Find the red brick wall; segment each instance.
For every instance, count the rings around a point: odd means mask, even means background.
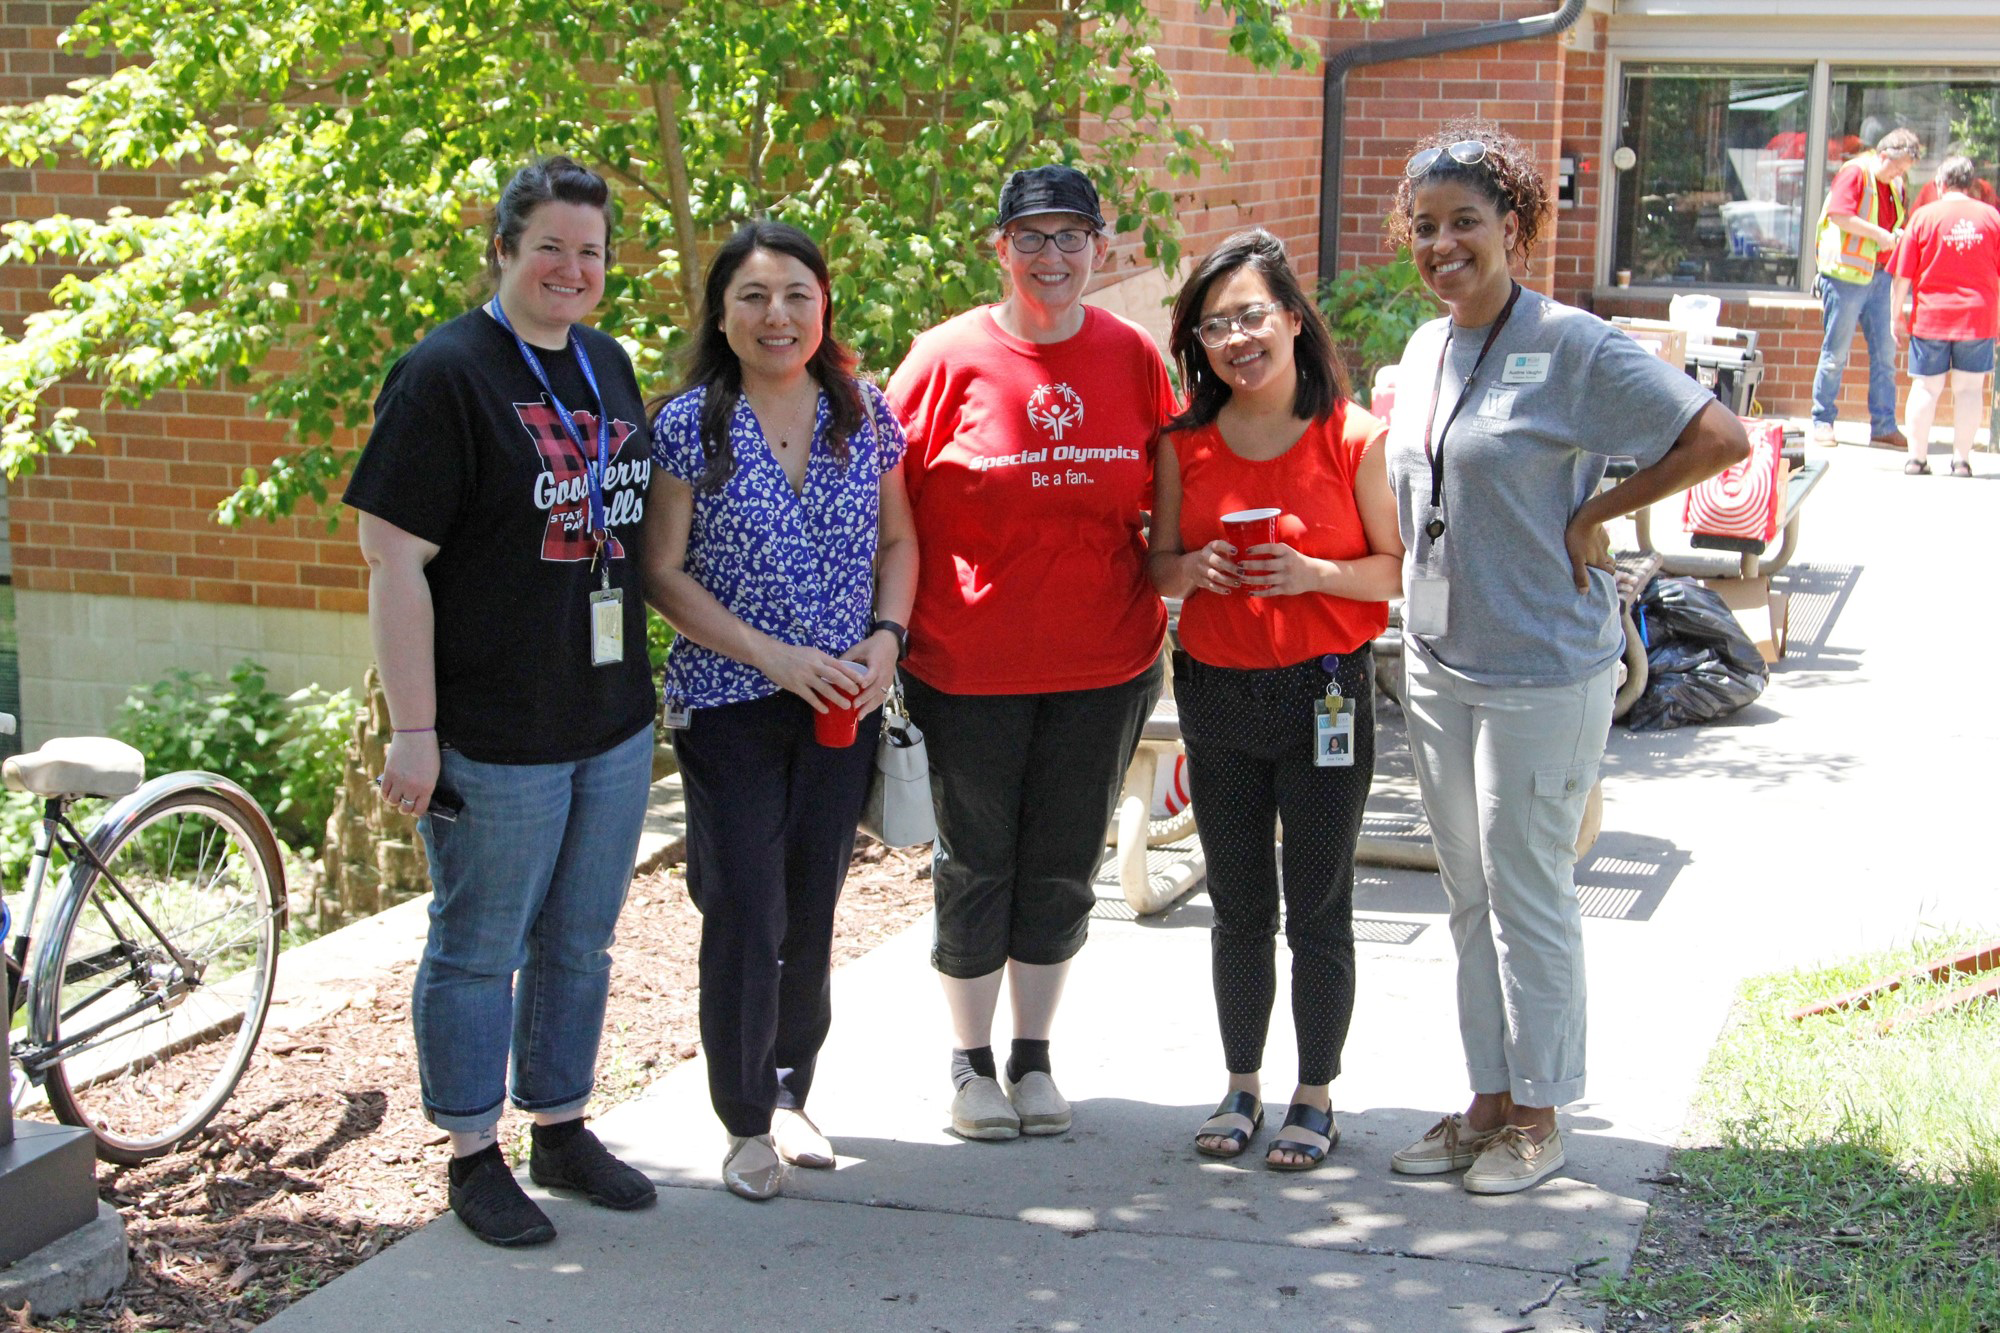
[[[1380,263],[1388,254],[1382,229],[1412,143],[1452,116],[1478,114],[1499,123],[1539,153],[1544,173],[1552,179],[1564,131],[1568,70],[1562,38],[1545,38],[1353,69],[1346,79],[1344,191],[1339,226],[1342,268]],[[1353,39],[1390,40],[1549,12],[1542,0],[1453,0],[1448,4],[1393,0],[1380,23],[1342,25],[1338,49]],[[1525,280],[1544,292],[1551,290],[1559,244],[1543,245]],[[1558,232],[1570,225],[1565,213]]]
[[[1316,278],[1321,145],[1321,72],[1316,68],[1261,74],[1226,50],[1230,24],[1215,11],[1204,13],[1194,0],[1164,0],[1154,6],[1164,28],[1156,49],[1179,89],[1176,118],[1234,146],[1230,169],[1208,168],[1198,181],[1175,186],[1186,260],[1192,263],[1232,232],[1254,225],[1268,228],[1286,244],[1303,279]],[[1358,29],[1359,25],[1331,21],[1325,11],[1296,14],[1295,33],[1321,49],[1334,29]],[[1136,242],[1119,247],[1109,271],[1147,264]]]
[[[46,459],[37,474],[14,483],[9,497],[15,586],[26,590],[134,596],[323,610],[366,611],[363,571],[349,527],[330,535],[317,512],[231,531],[214,522],[213,507],[234,488],[244,468],[265,465],[289,448],[287,428],[251,408],[244,393],[226,389],[163,393],[138,410],[104,405],[95,390],[69,385],[53,396],[53,406],[74,406],[99,443],[94,450]],[[114,201],[142,212],[160,211],[176,192],[176,178],[165,173],[94,172],[68,164],[0,172],[0,217],[41,217],[57,211],[97,217]],[[0,0],[0,101],[18,103],[65,91],[70,79],[111,69],[109,59],[90,60],[58,52],[55,38],[83,5],[25,0]],[[0,325],[12,335],[66,269],[56,265],[0,266]]]

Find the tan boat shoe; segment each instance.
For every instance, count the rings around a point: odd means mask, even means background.
[[[1418,1175],[1441,1174],[1470,1167],[1499,1133],[1499,1129],[1483,1132],[1471,1131],[1463,1112],[1454,1112],[1443,1117],[1417,1141],[1394,1153],[1391,1160],[1392,1171],[1403,1174]]]
[[[1470,1192],[1480,1194],[1509,1194],[1530,1188],[1564,1166],[1566,1157],[1560,1130],[1555,1128],[1538,1144],[1517,1126],[1507,1126],[1498,1132],[1463,1178],[1464,1187]]]

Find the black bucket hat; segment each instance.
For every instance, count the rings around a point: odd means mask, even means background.
[[[1074,167],[1052,164],[1017,171],[1007,180],[1000,194],[997,226],[1004,227],[1018,218],[1053,213],[1073,214],[1086,218],[1098,229],[1108,226],[1102,215],[1098,192],[1089,179]]]

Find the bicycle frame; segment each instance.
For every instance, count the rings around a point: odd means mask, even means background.
[[[87,838],[74,827],[60,798],[49,799],[37,828],[35,856],[29,871],[29,901],[22,939],[16,946],[23,964],[15,1005],[27,1007],[27,1042],[14,1055],[31,1081],[39,1085],[49,1067],[83,1050],[104,1030],[147,1008],[170,1009],[186,989],[168,987],[79,1033],[67,1033],[51,1044],[49,1034],[60,1031],[60,988],[36,988],[32,978],[47,974],[60,960],[40,953],[58,947],[85,906],[93,878],[109,884],[185,974],[198,981],[198,970],[108,869],[101,852],[126,834],[142,812],[162,797],[189,791],[205,791],[228,801],[262,837],[270,837],[261,810],[241,787],[217,774],[187,770],[155,778],[119,800],[97,820]],[[68,862],[65,884],[52,906],[32,968],[25,963],[35,944],[24,937],[32,931],[52,852],[60,848]],[[104,950],[106,956],[134,957],[140,945],[110,921],[119,943]],[[277,929],[286,928],[286,908],[279,900]]]

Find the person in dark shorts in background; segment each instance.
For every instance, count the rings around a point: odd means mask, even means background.
[[[2000,211],[1971,196],[1978,179],[1973,161],[1961,154],[1941,162],[1935,180],[1942,192],[1938,201],[1916,210],[1895,256],[1892,295],[1893,329],[1899,343],[1908,337],[1911,386],[1905,411],[1910,454],[1905,473],[1928,475],[1929,436],[1940,396],[1948,385],[1953,401],[1954,454],[1951,474],[1970,478],[1972,444],[1983,416],[1985,382],[1994,369],[1995,336],[2000,330]],[[1914,294],[1914,312],[1904,316]]]

